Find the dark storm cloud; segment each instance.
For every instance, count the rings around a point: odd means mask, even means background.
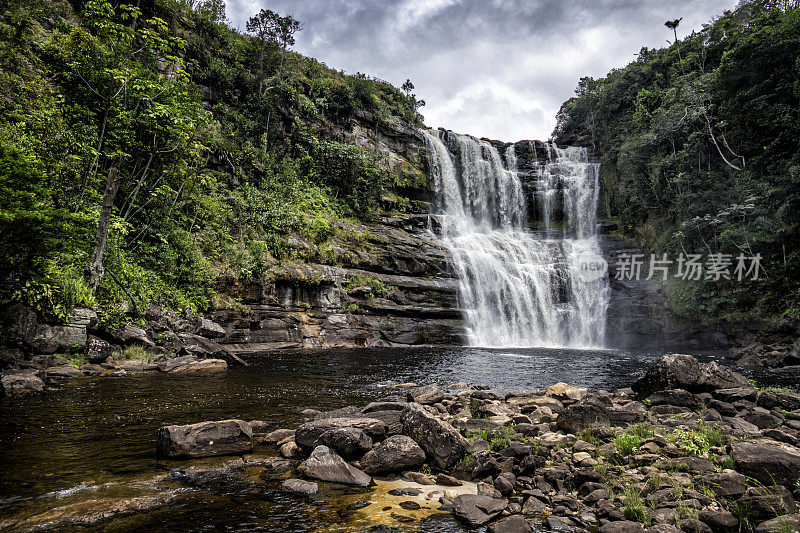
[[[673,36],[663,24],[665,20],[683,17],[678,36],[687,35],[737,3],[733,0],[560,0],[228,0],[228,16],[233,26],[243,29],[247,18],[264,7],[302,20],[305,29],[297,36],[296,50],[349,73],[364,72],[399,85],[408,77],[416,84],[416,93],[427,101],[424,112],[427,124],[504,140],[547,138],[555,125],[555,115],[561,103],[571,96],[579,78],[588,75],[598,77],[633,60],[642,46],[661,47]]]

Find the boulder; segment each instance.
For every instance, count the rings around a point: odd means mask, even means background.
[[[563,402],[564,400],[580,401],[586,396],[588,392],[586,388],[572,386],[562,382],[559,382],[547,388],[545,394],[550,397],[553,397]]]
[[[74,326],[80,326],[88,328],[95,328],[98,323],[98,316],[96,312],[89,308],[75,308],[67,315],[67,323]]]
[[[46,369],[45,374],[48,379],[63,379],[76,377],[84,375],[82,371],[70,365],[64,365],[62,366],[58,366],[50,367]]]
[[[467,440],[452,426],[428,413],[423,406],[417,403],[410,403],[405,408],[402,416],[404,433],[418,443],[439,468],[448,469],[464,457],[469,447]]]
[[[800,531],[800,514],[792,514],[790,515],[782,515],[763,522],[755,528],[755,533],[771,533],[787,531]]]
[[[289,437],[293,437],[296,431],[292,429],[277,429],[266,434],[262,439],[262,443],[267,444],[276,444],[281,441]]]
[[[371,438],[366,433],[360,429],[352,427],[332,428],[324,433],[319,437],[319,443],[327,446],[346,459],[356,459],[361,457],[372,448],[373,442]]]
[[[793,488],[800,474],[800,449],[786,444],[770,440],[746,441],[734,443],[731,448],[731,454],[737,465],[737,470],[756,479],[766,485],[778,484]]]
[[[642,525],[636,522],[625,520],[616,521],[610,522],[602,526],[598,530],[599,533],[644,533],[645,529]]]
[[[488,530],[489,533],[530,533],[534,530],[523,517],[519,515],[512,515],[514,516],[509,516],[493,523],[489,525]]]
[[[723,508],[718,504],[713,508],[706,507],[700,510],[698,519],[707,525],[715,532],[737,531],[739,525],[739,521],[733,513]]]
[[[688,390],[694,387],[698,381],[702,371],[699,363],[692,355],[676,354],[665,354],[659,359],[641,376],[632,383],[631,388],[641,397],[651,396],[656,391],[679,388]]]
[[[318,491],[318,483],[297,479],[287,479],[282,484],[282,488],[287,491],[299,495],[306,496],[315,495]]]
[[[157,367],[159,371],[167,373],[182,373],[205,372],[214,372],[226,370],[228,365],[226,361],[219,359],[198,359],[192,356],[183,356],[168,360]]]
[[[85,354],[89,363],[102,363],[115,352],[122,350],[120,348],[98,337],[89,334]]]
[[[198,329],[198,334],[207,338],[223,338],[226,334],[226,330],[222,326],[211,320],[200,317]]]
[[[728,388],[749,387],[749,381],[743,376],[714,362],[701,365],[692,355],[678,354],[665,354],[648,369],[644,375],[636,379],[631,386],[632,390],[641,397],[647,397],[658,391],[673,389],[684,389],[689,392],[705,392]]]
[[[149,338],[145,330],[127,323],[123,328],[113,333],[114,338],[122,344],[127,346],[136,344],[148,347],[154,347],[155,343]]]
[[[782,515],[795,513],[798,510],[789,490],[780,484],[775,486],[768,486],[752,487],[748,488],[744,495],[739,498],[736,503],[740,508],[745,510],[749,519],[754,521],[770,519]]]
[[[61,325],[54,325],[40,324],[37,328],[36,335],[32,343],[35,350],[43,354],[50,354],[58,352],[72,352],[78,350],[84,351],[87,341],[87,331],[85,326]]]
[[[427,405],[432,405],[441,402],[445,397],[443,392],[437,384],[432,384],[409,389],[407,393],[407,401]]]
[[[424,463],[426,456],[422,448],[410,437],[403,435],[396,435],[388,438],[366,453],[360,463],[364,471],[369,474],[396,472],[415,467]]]
[[[704,484],[708,487],[719,497],[736,497],[744,494],[747,488],[746,476],[743,475],[733,470],[726,470],[716,473],[711,473],[704,475],[702,479]]]
[[[689,408],[690,409],[696,409],[699,405],[699,400],[691,393],[682,389],[670,389],[666,390],[658,391],[652,394],[647,398],[652,406],[663,405],[669,405]]]
[[[746,387],[750,385],[749,381],[746,377],[727,368],[722,366],[715,361],[702,365],[702,371],[698,379],[696,390],[703,391],[710,391],[723,388]]]
[[[292,439],[280,445],[279,452],[282,457],[286,459],[295,459],[303,457],[302,451]]]
[[[242,420],[231,419],[229,420],[203,422],[187,425],[172,425],[159,428],[157,435],[158,440],[157,449],[159,455],[172,458],[189,458],[225,455],[236,455],[252,451],[252,429],[250,424]]]
[[[34,374],[30,373],[5,374],[0,381],[3,396],[9,397],[14,396],[21,396],[35,392],[41,392],[44,388],[44,382]]]
[[[312,421],[305,423],[298,427],[295,433],[295,442],[301,447],[310,450],[318,446],[320,443],[319,439],[325,432],[336,429],[343,428],[355,428],[360,430],[374,441],[381,440],[385,437],[386,429],[386,424],[380,420],[369,418],[352,418],[338,417],[336,418],[325,418]]]
[[[30,348],[37,334],[38,322],[36,313],[29,305],[17,302],[5,307],[2,311],[2,323],[0,329],[2,343],[8,346],[23,348]]]
[[[453,499],[453,512],[456,517],[473,527],[485,525],[500,514],[508,505],[504,499],[497,499],[487,496],[483,496],[472,494],[462,494]]]
[[[299,472],[306,476],[323,481],[365,487],[370,485],[372,481],[371,477],[360,470],[345,462],[341,457],[324,445],[320,445],[315,448],[307,460],[300,464],[298,468]]]
[[[609,426],[610,421],[608,408],[596,401],[583,401],[571,405],[565,408],[563,413],[558,417],[557,422],[558,428],[566,432],[576,434],[583,430],[604,426]]]

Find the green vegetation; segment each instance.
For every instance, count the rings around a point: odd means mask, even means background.
[[[72,306],[83,305],[112,310],[124,299],[141,312],[151,303],[174,309],[206,310],[222,289],[238,281],[267,275],[271,265],[284,260],[339,262],[329,245],[337,225],[367,220],[386,209],[404,207],[390,189],[421,170],[408,169],[398,177],[375,154],[354,143],[350,136],[358,116],[376,128],[407,122],[421,125],[420,104],[407,85],[404,91],[360,74],[347,75],[289,50],[299,23],[266,10],[255,15],[245,36],[226,25],[222,0],[154,0],[149,2],[94,0],[9,0],[0,12],[0,302],[27,301],[42,314],[63,319]],[[391,192],[395,197],[390,208],[381,199]],[[309,246],[294,246],[297,239]]]
[[[152,361],[153,355],[145,350],[142,346],[137,345],[133,345],[125,348],[121,353],[115,354],[114,358],[118,360],[138,360],[144,363],[148,363]]]
[[[489,418],[489,413],[486,408],[484,403],[482,401],[475,399],[470,400],[469,408],[470,414],[472,418],[481,419],[485,419]]]
[[[645,507],[645,504],[639,489],[634,484],[629,484],[624,488],[625,501],[624,516],[629,520],[630,520],[650,525],[651,521],[650,515]]]
[[[390,293],[396,287],[384,283],[380,280],[374,277],[366,275],[357,274],[348,277],[342,285],[348,293],[355,292],[356,290],[364,292],[368,298],[379,297],[384,297]]]
[[[80,366],[90,363],[89,362],[84,354],[71,354],[67,356],[67,358],[72,366],[76,368],[80,368]]]
[[[510,446],[515,431],[513,426],[504,426],[501,430],[495,431],[489,443],[489,448],[494,451],[504,450]]]
[[[615,449],[622,455],[632,455],[638,453],[641,446],[647,438],[654,436],[655,432],[654,428],[648,424],[640,423],[630,425],[624,433],[617,433],[614,437]]]
[[[769,319],[800,313],[800,227],[796,214],[800,206],[800,25],[800,11],[795,4],[771,0],[746,1],[702,29],[664,49],[642,49],[637,60],[601,79],[581,78],[575,96],[561,107],[554,136],[559,143],[589,146],[600,156],[606,194],[601,214],[621,222],[621,231],[657,253],[731,254],[731,280],[685,280],[672,278],[666,289],[670,307],[677,315],[705,319]],[[758,281],[738,281],[734,275],[738,255],[762,255],[762,270]]]
[[[716,426],[705,424],[701,424],[697,430],[685,430],[677,429],[670,433],[664,434],[667,441],[688,451],[696,455],[705,457],[709,456],[711,448],[723,446],[726,442],[725,434]]]

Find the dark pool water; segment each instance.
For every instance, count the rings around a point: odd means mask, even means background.
[[[220,374],[186,376],[143,373],[109,377],[77,378],[63,383],[60,390],[22,399],[0,399],[0,517],[25,518],[68,503],[102,496],[132,493],[187,462],[166,462],[155,459],[155,433],[159,426],[228,418],[265,420],[269,428],[293,427],[307,419],[299,412],[307,408],[327,410],[349,405],[402,397],[403,391],[388,385],[399,382],[488,384],[496,393],[542,389],[561,380],[595,389],[625,387],[659,355],[651,353],[546,349],[398,348],[271,352],[248,357],[249,367],[236,367]],[[326,506],[326,495],[301,502],[283,495],[273,482],[238,492],[236,482],[226,488],[224,484],[184,489],[175,503],[160,510],[114,521],[114,529],[133,530],[313,530],[341,519],[341,510]],[[797,374],[757,375],[763,381],[784,385],[797,381]],[[433,531],[458,529],[451,519],[437,519],[422,527]],[[338,489],[331,499],[340,498],[349,489]]]

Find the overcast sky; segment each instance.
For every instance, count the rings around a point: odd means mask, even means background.
[[[293,16],[304,23],[304,30],[298,34],[295,50],[348,73],[363,72],[399,85],[409,77],[416,86],[415,93],[428,103],[422,110],[427,125],[507,141],[549,138],[555,124],[555,116],[562,102],[572,96],[580,76],[598,77],[633,60],[642,46],[661,47],[674,36],[664,25],[665,20],[684,17],[677,31],[679,39],[737,4],[736,0],[309,0],[227,0],[227,14],[233,26],[243,30],[247,18],[262,8]]]

